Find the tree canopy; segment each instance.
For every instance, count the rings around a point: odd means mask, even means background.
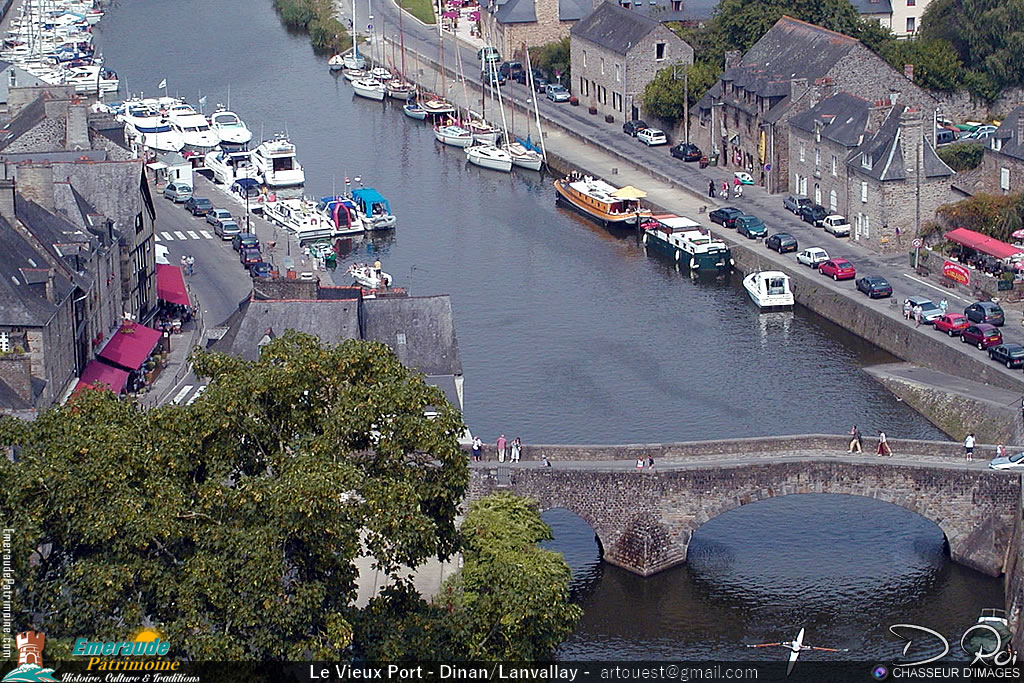
[[[405,369],[384,344],[351,341],[325,348],[313,337],[289,332],[265,346],[257,362],[202,351],[194,356],[195,373],[212,379],[208,389],[192,406],[169,405],[146,411],[107,392],[88,391],[30,423],[0,420],[0,443],[16,446],[16,462],[0,457],[0,514],[15,531],[16,627],[42,626],[50,641],[69,640],[83,634],[112,639],[128,638],[146,624],[158,628],[178,656],[202,660],[256,660],[334,658],[351,642],[356,573],[352,560],[366,550],[384,571],[398,576],[400,564],[413,567],[430,557],[451,555],[459,545],[454,519],[468,479],[467,461],[456,440],[464,429],[460,414],[418,375]],[[437,408],[436,418],[424,416],[428,405]]]
[[[570,37],[566,36],[562,39],[534,47],[529,49],[531,67],[538,69],[550,80],[554,81],[560,78],[560,82],[567,85],[571,83]]]
[[[654,79],[645,86],[643,97],[643,105],[644,111],[672,123],[683,118],[687,84],[689,88],[689,104],[691,108],[717,80],[719,71],[707,63],[697,62],[690,65],[678,64],[659,70]]]

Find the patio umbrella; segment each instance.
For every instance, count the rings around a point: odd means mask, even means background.
[[[1024,229],[1020,229],[1016,231],[1014,231],[1010,236],[1016,239],[1024,239]]]
[[[442,13],[442,17],[445,18],[457,18],[459,17],[459,13],[454,11],[446,11]]]
[[[613,196],[619,199],[639,199],[647,197],[647,193],[630,185],[619,189],[612,193]]]
[[[480,17],[480,15],[479,11],[474,11],[469,14],[469,19],[472,21],[478,21]]]

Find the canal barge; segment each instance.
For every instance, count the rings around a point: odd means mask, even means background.
[[[556,202],[566,204],[582,214],[607,227],[629,227],[650,218],[652,214],[650,209],[642,207],[640,199],[646,197],[646,193],[632,186],[617,188],[599,179],[577,173],[572,173],[564,178],[555,180]]]
[[[644,245],[658,250],[672,257],[674,261],[696,273],[728,273],[734,265],[730,247],[703,228],[694,220],[673,214],[659,214],[642,223],[643,233],[641,238]]]

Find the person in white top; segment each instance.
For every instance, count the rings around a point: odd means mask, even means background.
[[[973,432],[967,435],[964,441],[964,446],[966,461],[970,462],[973,461],[973,453],[975,445],[976,440]]]

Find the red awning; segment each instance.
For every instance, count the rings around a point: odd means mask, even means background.
[[[76,394],[85,389],[109,389],[119,394],[126,388],[129,373],[101,362],[94,360],[88,363],[83,371],[79,381],[72,394]]]
[[[157,297],[169,303],[188,306],[190,303],[180,267],[166,264],[156,264]]]
[[[945,234],[946,239],[995,257],[1001,259],[1008,258],[1020,253],[1024,253],[1024,250],[974,231],[964,228],[957,228]]]
[[[132,322],[126,321],[112,337],[105,347],[98,355],[103,358],[127,370],[138,370],[152,351],[162,336],[160,331]]]

